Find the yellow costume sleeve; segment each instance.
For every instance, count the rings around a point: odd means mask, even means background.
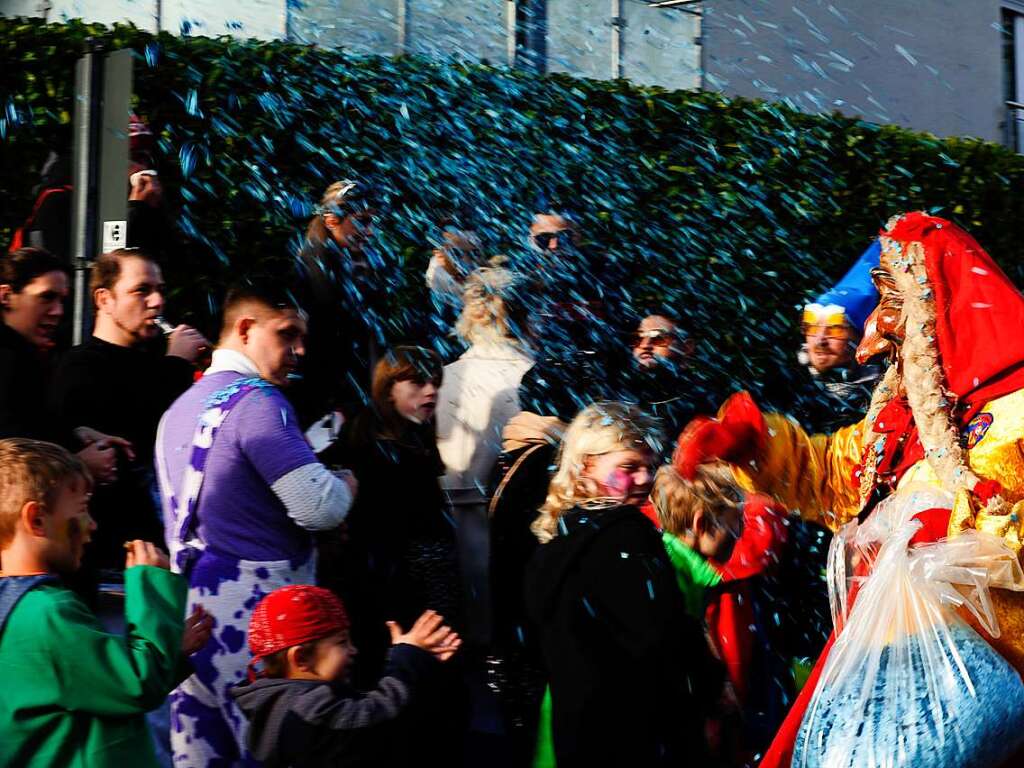
[[[796,423],[781,414],[765,414],[769,438],[764,454],[749,466],[735,468],[736,479],[745,490],[765,493],[774,497],[788,509],[798,511],[802,518],[823,524],[834,531],[860,511],[859,491],[852,483],[852,475],[861,458],[862,423],[845,427],[830,435],[809,435]]]

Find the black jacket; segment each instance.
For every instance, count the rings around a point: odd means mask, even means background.
[[[383,676],[372,691],[363,694],[345,685],[306,680],[260,679],[231,688],[231,694],[250,722],[248,746],[254,757],[263,762],[265,768],[299,768],[377,766],[390,768],[404,759],[399,718],[436,662],[430,653],[408,644],[392,646]]]
[[[131,462],[120,454],[117,481],[110,485],[96,486],[90,507],[99,525],[86,555],[86,571],[91,564],[99,568],[121,569],[124,564],[123,542],[135,538],[163,542],[163,526],[154,493],[153,457],[157,428],[164,411],[193,383],[193,367],[186,360],[139,348],[118,346],[93,337],[67,352],[57,368],[50,389],[50,409],[61,429],[69,432],[78,426],[88,426],[106,434],[123,437],[132,443],[136,458]]]
[[[46,397],[50,374],[49,364],[40,354],[37,348],[16,331],[0,322],[0,438],[20,437],[44,440],[66,444],[70,441],[70,435],[61,434],[57,429],[48,407]]]
[[[377,313],[382,312],[384,287],[371,277],[368,266],[354,261],[349,253],[330,240],[324,243],[307,241],[296,257],[296,269],[293,278],[298,301],[308,315],[308,331],[301,369],[302,379],[288,389],[288,396],[295,407],[300,423],[304,429],[332,409],[342,410],[347,417],[369,400],[370,378],[376,355],[373,330],[380,321]]]
[[[558,768],[609,766],[705,766],[703,723],[707,708],[718,698],[723,678],[722,668],[711,656],[700,623],[687,615],[681,592],[657,531],[636,507],[622,506],[599,510],[574,509],[562,518],[561,535],[540,547],[527,572],[527,605],[542,634],[541,645],[549,673],[553,707],[553,736]]]
[[[547,494],[552,467],[556,460],[559,444],[553,441],[536,443],[504,454],[499,458],[500,478],[490,505],[490,574],[494,620],[494,642],[499,649],[519,649],[534,646],[534,632],[526,614],[523,587],[526,567],[538,547],[538,542],[530,528]]]
[[[346,519],[345,530],[319,534],[318,583],[335,591],[344,601],[353,620],[353,636],[362,661],[357,668],[357,683],[368,686],[379,673],[388,642],[384,621],[395,620],[407,628],[427,608],[439,610],[448,620],[454,619],[451,608],[436,599],[436,586],[446,590],[447,570],[457,580],[457,565],[445,559],[454,557],[454,530],[446,514],[439,478],[445,469],[437,449],[433,425],[402,422],[400,434],[390,438],[373,409],[366,409],[346,423],[338,440],[319,456],[326,465],[351,468],[359,484],[356,499]],[[435,572],[425,579],[418,570],[420,545],[436,547],[440,551]],[[459,597],[456,592],[447,599],[457,603]]]

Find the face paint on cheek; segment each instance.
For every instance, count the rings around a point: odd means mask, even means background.
[[[630,474],[620,468],[616,468],[608,476],[605,480],[604,485],[611,495],[625,497],[629,495],[633,487],[632,478]]]

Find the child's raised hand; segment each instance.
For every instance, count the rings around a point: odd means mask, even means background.
[[[406,643],[420,648],[433,654],[441,661],[446,661],[456,652],[461,645],[461,638],[448,626],[443,624],[443,617],[432,610],[426,610],[417,620],[409,632],[404,633],[401,627],[394,621],[387,622],[391,637],[392,644]]]
[[[138,565],[148,565],[165,569],[170,569],[169,557],[153,543],[140,540],[133,540],[123,544],[127,551],[126,564],[126,569]]]
[[[182,650],[185,655],[190,655],[202,649],[210,638],[214,624],[213,617],[200,605],[196,605],[194,611],[185,621],[184,631],[182,643]]]

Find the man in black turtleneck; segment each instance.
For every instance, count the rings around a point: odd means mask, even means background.
[[[97,316],[93,336],[66,354],[54,377],[50,393],[50,406],[60,426],[87,424],[103,432],[122,436],[132,443],[132,451],[122,451],[114,481],[95,488],[90,511],[99,524],[87,557],[86,570],[122,568],[124,560],[123,541],[134,539],[162,542],[164,538],[159,509],[153,494],[153,449],[159,420],[165,410],[193,381],[193,364],[208,343],[196,330],[181,325],[168,336],[166,356],[154,351],[150,342],[161,335],[156,321],[164,307],[164,287],[160,269],[150,257],[139,250],[123,250],[101,255],[93,267],[90,286]]]

